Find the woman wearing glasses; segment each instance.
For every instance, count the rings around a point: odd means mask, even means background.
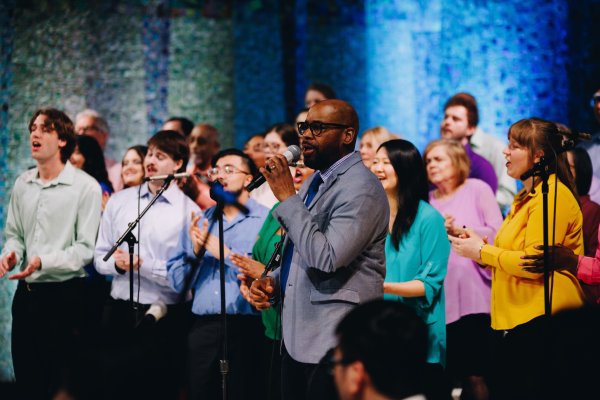
[[[541,180],[530,177],[522,181],[524,188],[516,195],[509,213],[498,231],[493,245],[470,229],[458,236],[449,236],[453,249],[457,254],[471,259],[492,271],[491,300],[491,326],[499,335],[495,363],[495,376],[492,382],[492,394],[494,398],[539,398],[546,382],[544,362],[547,352],[554,350],[545,344],[546,331],[544,282],[542,274],[523,270],[521,256],[540,253],[539,245],[543,244],[543,210]],[[504,151],[508,175],[518,180],[544,157],[549,161],[549,172],[548,221],[550,228],[550,244],[561,244],[579,255],[583,254],[582,217],[565,154],[555,155],[560,151],[562,137],[554,123],[536,118],[520,120],[511,126],[508,133],[509,145]],[[576,277],[566,270],[553,273],[552,286],[552,312],[583,306],[583,294]]]

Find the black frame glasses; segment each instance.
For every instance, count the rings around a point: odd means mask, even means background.
[[[306,121],[302,122],[298,122],[297,125],[299,135],[303,136],[307,130],[311,131],[315,137],[320,135],[329,128],[333,128],[344,129],[351,128],[351,126],[342,124],[334,123],[330,123],[318,121],[313,121],[311,122]]]
[[[593,108],[597,103],[600,103],[600,94],[594,94],[596,95],[592,96],[590,103],[590,104]]]

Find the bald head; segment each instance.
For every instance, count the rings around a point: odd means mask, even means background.
[[[359,127],[359,123],[358,116],[354,108],[348,103],[342,100],[336,99],[332,99],[319,102],[309,109],[309,115],[318,113],[322,115],[326,115],[328,117],[327,121],[321,121],[324,122],[333,122],[350,126],[353,130],[353,139],[351,143],[351,147],[354,148]]]
[[[350,104],[340,100],[324,100],[310,108],[306,117],[306,123],[309,129],[305,131],[301,137],[301,143],[305,164],[315,170],[324,171],[340,159],[354,151],[358,127],[358,118],[356,112]]]

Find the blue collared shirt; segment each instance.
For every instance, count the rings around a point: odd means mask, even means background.
[[[134,280],[134,299],[140,303],[149,304],[161,301],[167,304],[176,304],[180,295],[171,288],[167,279],[167,261],[177,258],[186,262],[194,256],[190,246],[181,246],[191,241],[188,233],[192,211],[201,215],[201,209],[179,189],[176,184],[172,184],[163,194],[140,221],[139,228],[135,228],[133,233],[139,240],[139,252],[142,263],[140,269],[140,284],[139,299],[137,298],[138,288],[137,275]],[[113,276],[111,295],[114,299],[129,300],[129,274],[119,274],[115,268],[115,262],[113,256],[106,261],[101,260],[127,228],[129,222],[136,220],[138,213],[138,188],[140,192],[140,211],[144,209],[153,197],[146,184],[125,189],[115,194],[109,199],[102,217],[99,235],[95,250],[95,267],[99,273]],[[127,251],[127,244],[125,243],[120,247]],[[188,254],[183,253],[187,250]]]
[[[265,220],[269,210],[251,198],[244,205],[250,210],[247,215],[240,213],[231,221],[224,220],[224,243],[233,253],[251,255],[253,246],[257,239],[257,235]],[[220,313],[220,295],[219,262],[208,250],[201,259],[196,278],[192,286],[194,293],[192,309],[193,313],[199,315],[215,315]],[[227,258],[225,264],[225,282],[226,314],[232,314],[257,315],[257,313],[242,296],[239,289],[240,282],[237,278],[238,268]],[[168,279],[175,290],[180,291],[184,289],[185,279],[190,271],[190,265],[180,260],[171,260],[169,264]],[[215,210],[214,207],[206,210],[205,214],[209,221],[209,227]],[[218,238],[218,221],[212,225],[210,233]],[[202,226],[202,220],[198,226]],[[188,242],[185,246],[191,246]]]

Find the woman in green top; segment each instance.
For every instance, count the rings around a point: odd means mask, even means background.
[[[400,139],[385,142],[380,146],[372,162],[371,170],[381,182],[387,195],[390,208],[389,232],[386,242],[386,276],[384,284],[385,298],[400,301],[414,308],[419,316],[427,323],[429,332],[428,342],[427,399],[448,397],[444,385],[443,370],[445,363],[446,333],[443,282],[446,272],[450,248],[444,224],[444,219],[428,202],[428,189],[426,172],[423,161],[418,151],[412,143]]]
[[[247,283],[260,277],[274,252],[275,246],[281,239],[283,231],[277,220],[272,216],[272,212],[279,206],[277,202],[270,211],[258,234],[258,238],[253,247],[251,258],[236,254],[231,254],[231,260],[240,270],[239,279]],[[272,307],[261,312],[262,320],[265,327],[265,335],[271,342],[272,348],[270,374],[272,380],[269,386],[271,394],[268,398],[275,399],[279,398],[280,392],[280,386],[279,373],[281,364],[279,351],[281,336],[281,314],[278,307]],[[296,191],[298,191],[306,179],[314,173],[313,169],[306,167],[302,159],[290,168]],[[246,290],[249,285],[242,285],[240,290]]]

